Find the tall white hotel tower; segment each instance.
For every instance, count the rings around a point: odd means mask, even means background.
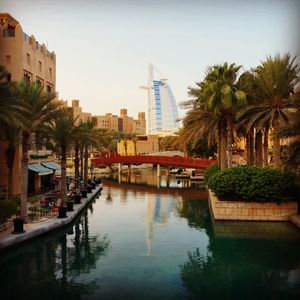
[[[154,78],[154,70],[162,77],[159,71],[149,62],[148,73],[148,86],[140,86],[148,91],[148,100],[147,133],[150,134],[155,134],[164,131],[169,131],[178,128],[177,120],[178,118],[178,112],[177,107],[174,96],[167,82],[167,79],[162,78],[158,80]]]

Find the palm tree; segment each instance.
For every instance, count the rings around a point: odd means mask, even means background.
[[[290,96],[298,80],[299,67],[295,63],[295,58],[291,58],[290,54],[286,54],[282,56],[278,55],[274,57],[270,56],[257,67],[253,72],[254,79],[256,87],[255,98],[256,96],[256,103],[246,108],[241,117],[246,120],[248,128],[255,127],[258,131],[262,130],[264,134],[264,165],[267,165],[267,159],[269,132],[288,122],[292,107],[293,107]],[[274,162],[277,166],[280,162],[280,139],[277,134],[272,136],[273,142]]]
[[[84,152],[84,162],[83,175],[84,185],[87,186],[88,178],[88,164],[89,148],[93,146],[98,146],[99,144],[99,132],[100,131],[95,128],[94,127],[94,123],[89,120],[81,124],[81,127],[83,131],[82,135],[83,137],[82,141],[82,145]]]
[[[22,150],[21,173],[21,192],[20,215],[24,222],[27,222],[27,202],[28,180],[28,153],[32,134],[39,124],[50,122],[61,112],[61,104],[53,100],[56,94],[52,93],[44,92],[43,88],[44,87],[37,83],[30,83],[28,80],[24,79],[14,87],[14,93],[15,97],[20,100],[24,108],[23,115],[25,122],[22,129]]]
[[[195,97],[192,110],[198,109],[198,113],[202,114],[207,113],[215,114],[214,120],[219,120],[213,123],[217,126],[212,127],[210,126],[205,128],[212,128],[212,132],[218,132],[218,152],[221,169],[226,169],[226,144],[228,149],[228,165],[230,168],[232,160],[233,130],[236,112],[238,108],[245,106],[246,102],[246,93],[239,89],[238,82],[238,73],[241,67],[234,64],[229,65],[225,63],[222,65],[215,65],[207,69],[204,81],[195,84],[198,86],[195,88],[189,88],[189,95]],[[202,121],[200,127],[203,129],[203,125]]]
[[[75,121],[72,116],[67,114],[55,119],[53,122],[50,122],[44,125],[44,135],[50,139],[54,145],[58,146],[60,150],[61,160],[61,206],[65,207],[66,203],[67,193],[66,166],[67,158],[67,151],[70,146],[74,143],[74,141],[78,135],[79,130],[77,126],[75,126]]]
[[[21,141],[21,127],[16,125],[7,125],[5,126],[4,127],[4,140],[7,144],[6,153],[6,162],[8,170],[7,194],[7,199],[11,199],[13,195],[13,191],[14,169],[15,155]]]
[[[22,125],[22,119],[23,114],[26,109],[23,107],[18,98],[14,97],[12,89],[16,83],[6,81],[6,79],[9,73],[4,67],[0,65],[0,120],[1,130],[4,124],[13,126],[18,125]]]

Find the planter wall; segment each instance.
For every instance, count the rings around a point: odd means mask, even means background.
[[[288,221],[289,216],[297,214],[298,208],[298,202],[291,202],[279,204],[270,202],[268,203],[248,202],[234,201],[220,201],[214,194],[210,189],[209,192],[209,200],[214,219],[219,220],[246,220],[269,221]]]

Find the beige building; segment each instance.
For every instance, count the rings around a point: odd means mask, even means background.
[[[146,134],[146,123],[145,112],[138,112],[138,119],[134,119],[134,118],[127,115],[127,109],[120,109],[120,116],[114,115],[110,113],[104,114],[106,115],[94,116],[92,118],[94,123],[97,128],[100,128],[122,132],[130,134]]]
[[[91,113],[82,112],[82,108],[79,105],[80,100],[76,99],[75,98],[72,102],[71,111],[74,119],[76,119],[76,125],[80,124],[81,122],[85,122],[89,120],[92,120],[92,116]]]
[[[9,74],[7,78],[8,81],[21,81],[24,77],[33,82],[38,82],[43,86],[45,91],[55,92],[56,74],[56,57],[54,52],[49,52],[45,45],[38,42],[33,35],[30,36],[25,33],[17,20],[7,13],[0,13],[0,65],[2,65],[8,70]],[[29,192],[35,192],[50,182],[54,175],[55,171],[50,168],[44,167],[42,163],[49,163],[57,169],[60,166],[54,165],[54,158],[52,154],[33,150],[29,152],[29,172],[28,176],[29,180]],[[0,140],[0,155],[3,159],[0,160],[0,196],[2,198],[7,190],[8,176],[8,169],[6,163],[6,154],[7,144]],[[13,169],[13,194],[20,194],[21,159],[22,150],[20,145],[16,150]],[[68,104],[64,101],[62,101],[65,107]]]
[[[158,137],[155,135],[138,135],[136,141],[132,140],[121,140],[117,145],[117,153],[123,156],[130,155],[146,155],[160,151],[159,150]]]
[[[23,31],[21,26],[17,20],[7,13],[0,13],[0,26],[1,30],[0,39],[0,65],[3,65],[7,69],[10,74],[7,79],[10,81],[20,81],[25,77],[32,82],[37,82],[43,85],[45,90],[51,92],[55,92],[56,72],[56,57],[54,51],[50,52],[46,47],[45,44],[41,44],[35,39],[34,35],[29,36]]]

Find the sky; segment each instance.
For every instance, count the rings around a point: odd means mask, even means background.
[[[56,52],[56,85],[59,97],[66,100],[79,99],[83,110],[94,115],[108,113],[118,114],[121,108],[127,108],[130,116],[136,117],[138,112],[147,110],[147,92],[138,87],[147,83],[147,67],[150,60],[168,80],[170,86],[178,103],[188,99],[188,87],[202,80],[207,66],[227,62],[242,65],[243,71],[256,66],[269,55],[281,54],[289,52],[300,57],[300,0],[254,0],[250,1],[236,0],[162,0],[158,1],[134,0],[23,0],[0,0],[0,11],[9,13],[20,22],[23,30],[29,35],[33,34],[40,43],[45,43],[49,50]],[[179,110],[180,115],[184,116],[184,110]]]

